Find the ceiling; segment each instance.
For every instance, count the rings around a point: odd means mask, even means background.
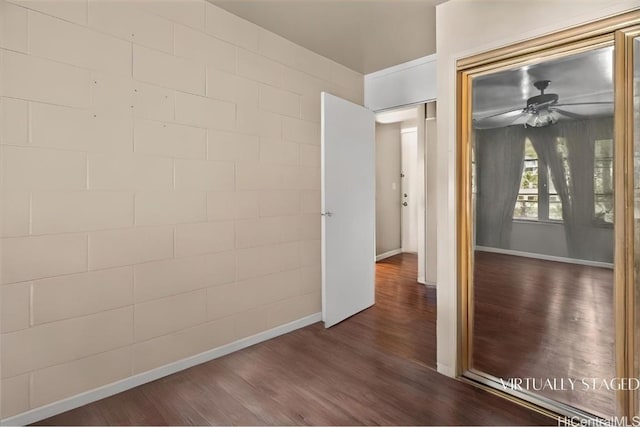
[[[365,74],[435,53],[435,5],[447,0],[208,0],[212,3],[228,11],[360,73]]]
[[[613,47],[607,47],[579,54],[575,54],[552,60],[477,77],[473,81],[473,116],[476,121],[482,121],[483,127],[499,127],[515,124],[522,124],[528,119],[527,114],[520,114],[530,98],[541,93],[533,86],[534,82],[542,80],[550,80],[551,82],[545,93],[556,93],[559,97],[558,104],[590,102],[609,102],[608,104],[570,105],[559,107],[568,112],[588,117],[613,115]],[[486,116],[507,112],[506,114],[487,119]],[[560,117],[565,120],[569,117]]]
[[[396,109],[382,112],[376,114],[376,122],[378,123],[385,124],[396,123],[405,121],[414,120],[417,118],[418,112],[417,107],[413,107]]]

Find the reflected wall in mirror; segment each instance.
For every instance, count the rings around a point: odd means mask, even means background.
[[[523,380],[524,392],[563,403],[599,416],[609,417],[615,414],[615,391],[602,387],[586,387],[583,381],[615,378],[614,314],[613,123],[613,46],[565,55],[520,67],[477,75],[471,79],[472,111],[474,238],[472,290],[472,333],[469,366],[474,373],[498,381]]]

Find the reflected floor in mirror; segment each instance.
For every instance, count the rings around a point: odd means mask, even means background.
[[[476,251],[474,271],[474,315],[473,368],[500,378],[571,379],[595,378],[606,379],[615,378],[614,351],[613,270],[609,269],[486,252]],[[584,386],[575,385],[573,391],[566,380],[565,391],[545,390],[536,393],[601,416],[612,416],[615,410],[614,392],[605,389],[584,391]]]

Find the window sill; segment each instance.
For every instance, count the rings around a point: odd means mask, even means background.
[[[593,227],[602,228],[614,229],[614,224],[605,222],[597,221],[593,220],[591,223]]]
[[[513,218],[513,223],[532,224],[539,224],[560,225],[564,225],[564,222],[561,220],[548,220],[550,219],[544,220],[537,219],[517,218]],[[602,228],[613,229],[615,224],[609,223],[596,221],[592,221],[591,225],[596,228]]]
[[[515,218],[513,218],[513,222],[515,223],[534,224],[538,223],[543,224],[559,225],[563,225],[564,224],[562,220],[540,219]]]

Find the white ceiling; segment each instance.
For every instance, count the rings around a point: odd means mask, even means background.
[[[395,123],[404,121],[413,120],[417,118],[417,107],[412,107],[406,108],[397,109],[381,112],[376,114],[376,122],[383,124]]]
[[[209,0],[210,2],[319,54],[361,73],[366,74],[424,56],[435,53],[435,5],[447,0]]]

